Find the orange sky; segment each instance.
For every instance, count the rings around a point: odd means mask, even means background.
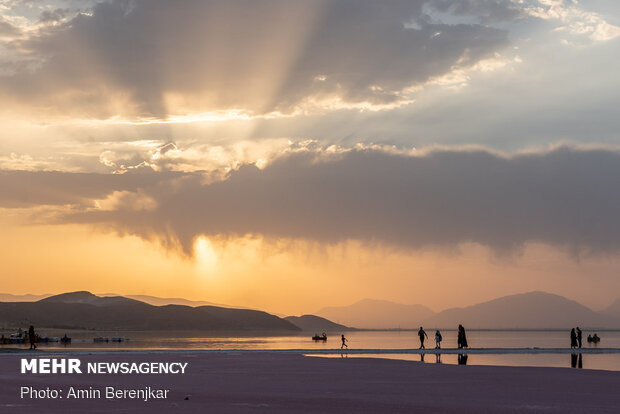
[[[325,306],[347,304],[369,297],[405,303],[421,303],[436,311],[450,307],[468,305],[503,295],[534,290],[545,290],[563,295],[597,309],[602,308],[615,299],[620,285],[616,278],[608,278],[618,267],[618,259],[613,257],[573,258],[561,251],[542,245],[530,245],[522,252],[500,257],[478,245],[464,245],[457,249],[438,251],[429,249],[415,251],[349,242],[328,245],[298,240],[267,241],[260,237],[206,241],[202,239],[196,247],[196,258],[185,257],[133,236],[122,237],[90,227],[78,225],[15,225],[2,218],[3,231],[1,235],[3,291],[11,293],[57,293],[76,290],[87,290],[98,293],[143,294],[166,297],[181,297],[224,304],[251,307],[284,314],[298,314],[314,312]]]

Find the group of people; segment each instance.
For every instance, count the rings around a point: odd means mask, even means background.
[[[465,330],[463,326],[459,324],[457,335],[457,345],[459,349],[468,347]],[[418,334],[420,341],[420,349],[425,349],[424,342],[428,335],[421,326],[418,332]],[[441,343],[443,339],[440,331],[436,329],[435,336],[435,342],[436,344],[435,349],[441,349]]]

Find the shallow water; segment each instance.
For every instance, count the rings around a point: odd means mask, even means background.
[[[72,343],[66,347],[58,343],[38,344],[41,350],[232,350],[276,350],[299,349],[308,350],[307,354],[312,354],[312,350],[324,350],[340,348],[340,332],[328,334],[328,340],[316,342],[310,339],[314,332],[289,335],[259,336],[255,334],[234,332],[213,334],[212,332],[150,332],[128,331],[121,332],[109,331],[69,331],[65,332],[72,338]],[[570,344],[569,331],[511,331],[467,330],[468,344],[472,348],[568,348]],[[353,331],[345,333],[350,349],[417,349],[420,344],[416,331]],[[552,367],[571,367],[571,354],[472,354],[467,356],[467,365],[547,366]],[[620,354],[583,354],[582,359],[582,367],[588,369],[620,370]],[[620,348],[620,331],[597,331],[601,341],[597,346],[601,348]],[[343,354],[347,357],[359,357],[368,356],[420,361],[421,355],[401,354],[361,355]],[[442,348],[456,348],[456,331],[442,331],[443,339]],[[93,336],[111,337],[115,334],[127,338],[127,342],[115,343],[93,343]],[[440,361],[445,364],[457,364],[458,355],[443,354]],[[65,331],[53,330],[44,330],[41,334],[61,337]],[[434,331],[428,330],[429,339],[425,342],[428,348],[434,348]],[[596,346],[586,343],[585,338],[594,332],[584,331],[583,348],[593,348]],[[435,355],[426,354],[423,362],[437,363]],[[0,345],[0,349],[22,347],[27,350],[27,345]],[[8,336],[9,332],[0,332]],[[329,356],[342,357],[338,354]]]

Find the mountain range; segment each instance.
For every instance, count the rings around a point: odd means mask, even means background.
[[[26,327],[31,324],[39,327],[73,329],[116,330],[202,330],[225,331],[284,331],[293,332],[301,330],[297,326],[281,318],[261,311],[210,306],[198,306],[170,305],[156,306],[133,299],[120,296],[106,297],[97,296],[89,292],[81,291],[52,296],[33,302],[0,302],[0,325],[7,327]]]
[[[315,314],[345,325],[368,329],[416,329],[420,326],[431,328],[451,328],[460,324],[471,328],[490,329],[562,329],[578,326],[582,327],[616,329],[620,328],[620,299],[604,310],[596,312],[572,300],[550,293],[536,291],[527,293],[506,296],[471,306],[447,309],[436,313],[421,305],[405,305],[391,302],[366,299],[348,306],[323,308]]]
[[[44,327],[110,330],[206,330],[298,331],[330,332],[354,329],[415,329],[424,325],[427,329],[440,328],[452,328],[460,324],[473,329],[564,329],[576,326],[593,329],[620,329],[620,298],[602,311],[595,311],[561,296],[544,292],[532,292],[506,296],[471,306],[447,309],[437,313],[422,305],[407,305],[381,300],[365,299],[348,306],[326,307],[311,315],[281,317],[257,310],[206,305],[210,302],[193,301],[177,298],[160,298],[142,295],[120,296],[102,296],[83,291],[54,295],[18,295],[0,294],[0,321],[0,327],[18,327],[33,324]]]

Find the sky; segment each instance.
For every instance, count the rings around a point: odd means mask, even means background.
[[[532,290],[554,292],[600,310],[620,296],[620,190],[620,3],[612,0],[275,0],[179,1],[145,0],[76,1],[0,0],[0,238],[2,290],[7,293],[58,293],[75,290],[188,298],[288,314],[311,313],[323,307],[346,305],[365,298],[425,305],[436,311]]]

